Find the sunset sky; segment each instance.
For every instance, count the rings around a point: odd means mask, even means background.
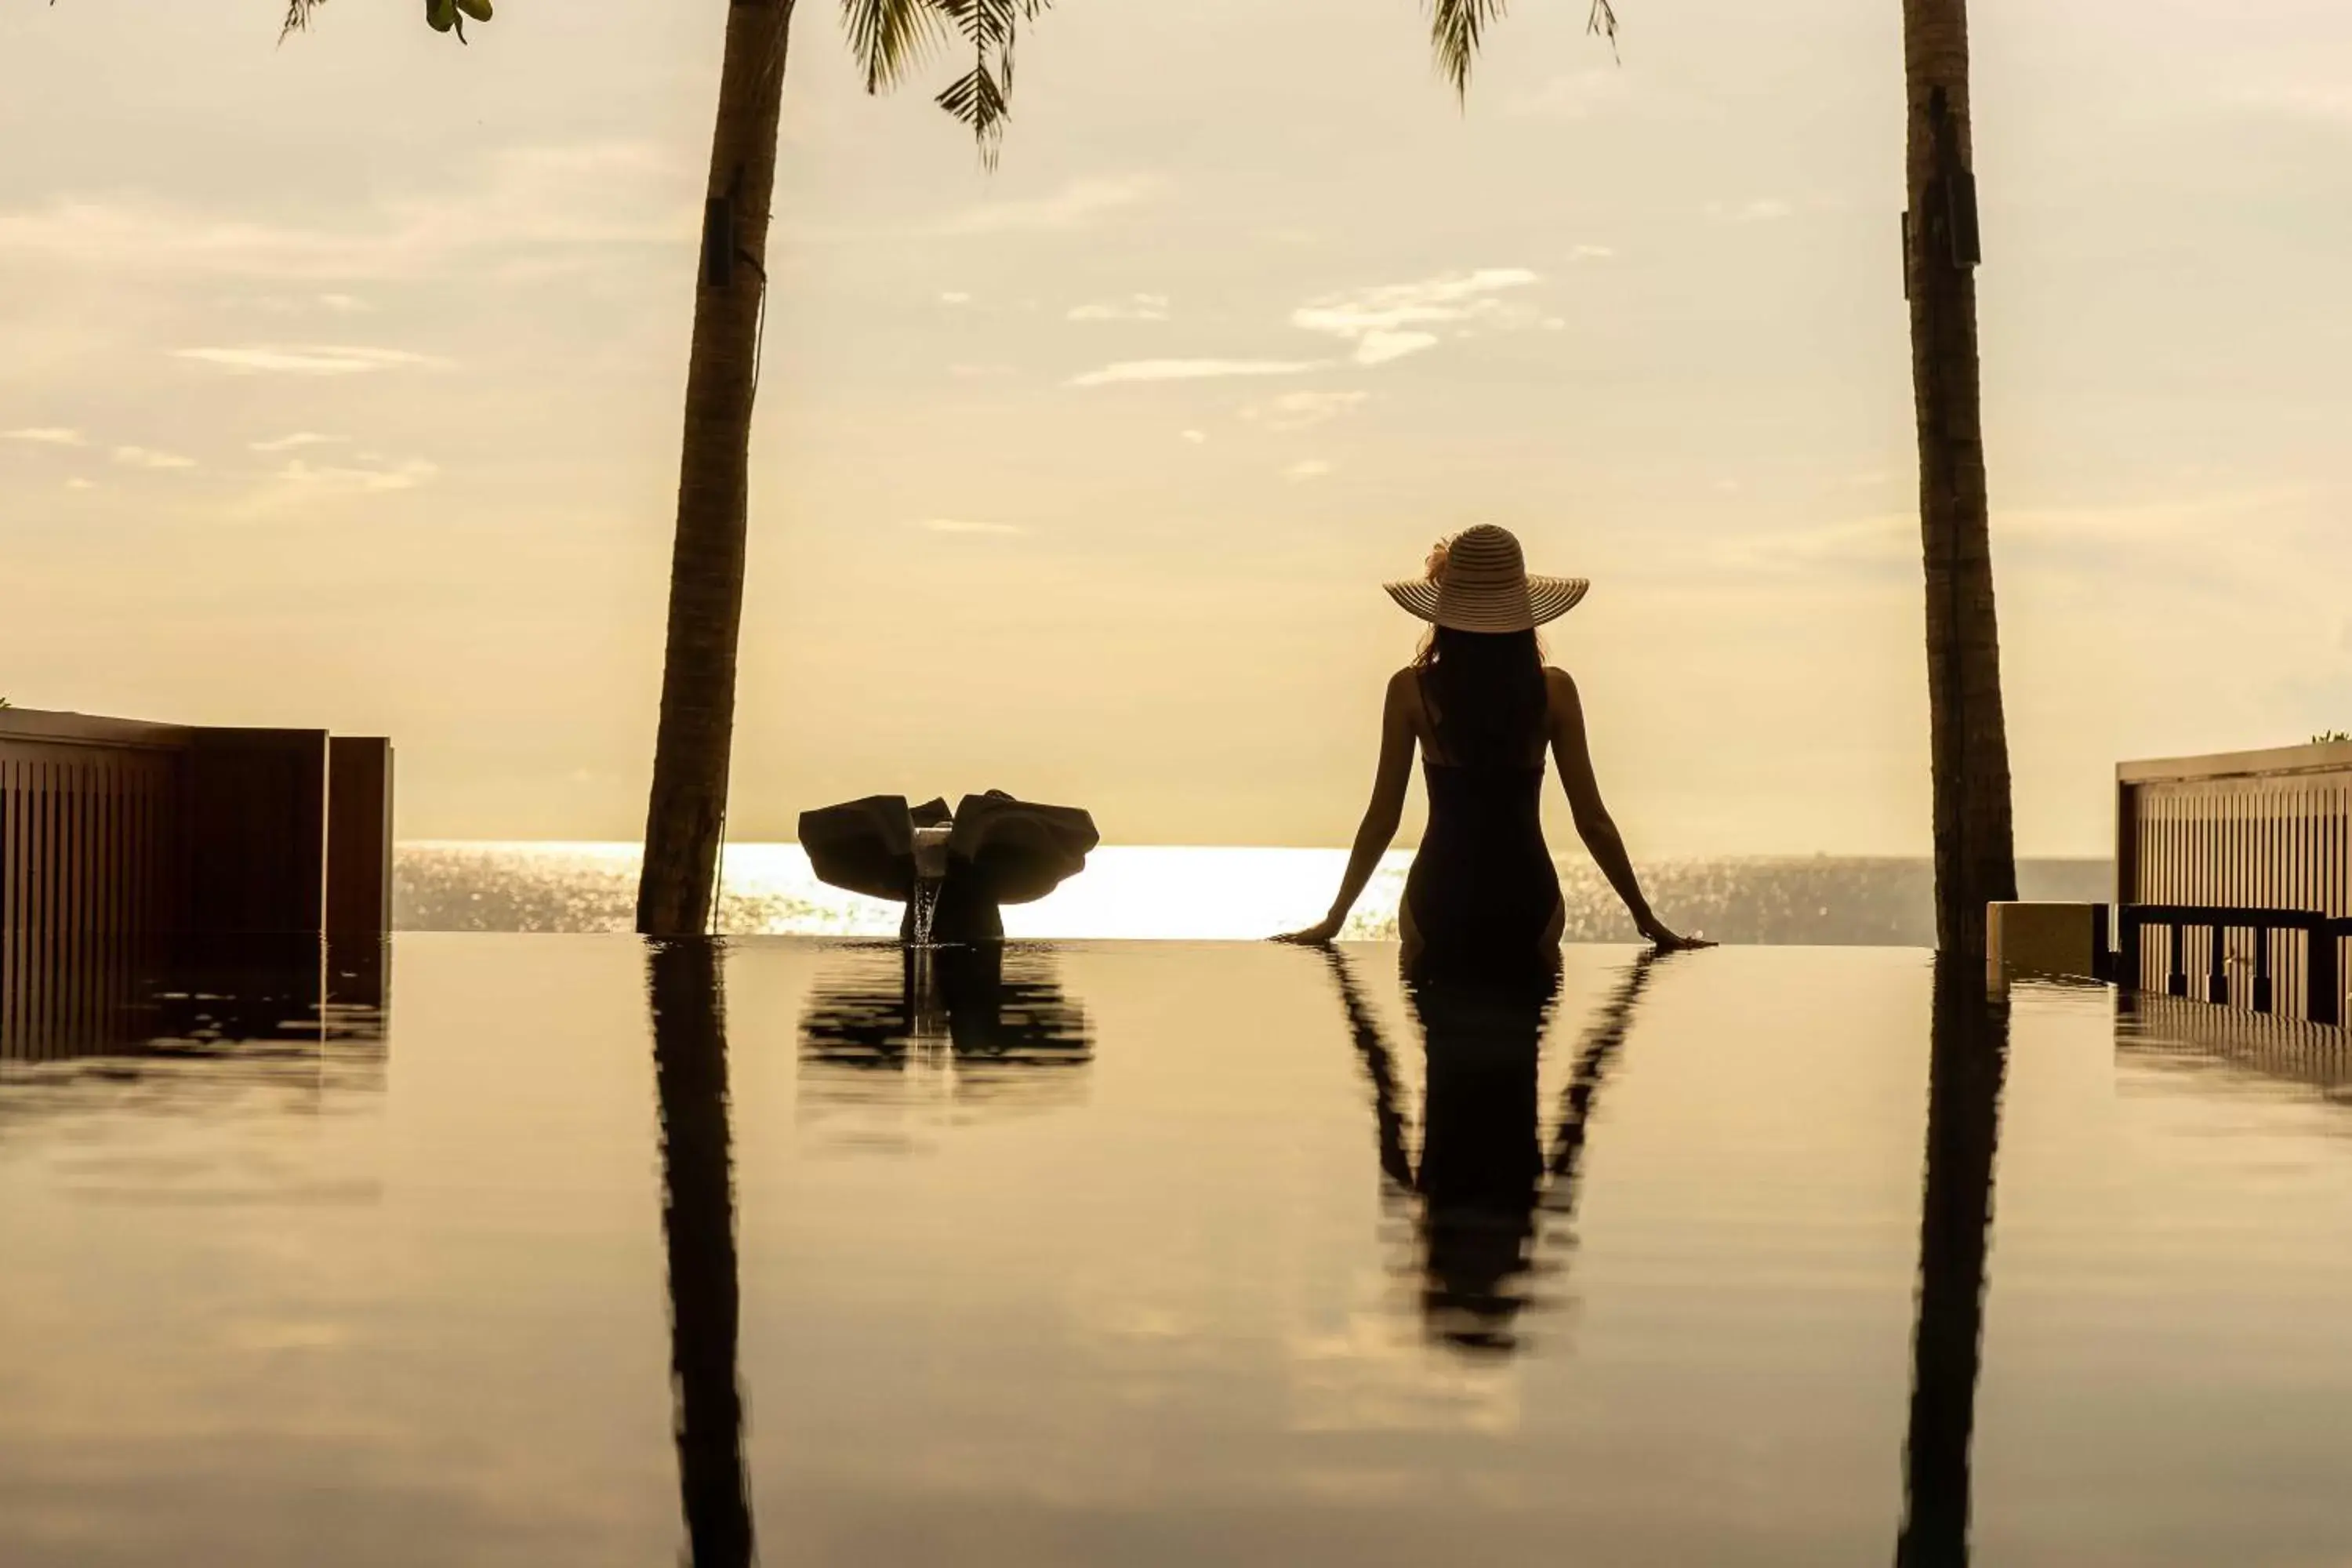
[[[940,58],[895,99],[864,96],[830,5],[809,0],[794,25],[760,415],[732,832],[782,838],[801,808],[859,794],[1005,789],[1091,806],[1113,842],[1343,843],[1368,788],[1381,684],[1416,633],[1378,591],[1444,531],[1486,520],[1517,530],[1537,566],[1596,581],[1550,646],[1584,685],[1602,784],[1637,855],[1927,850],[1927,728],[1905,313],[1897,258],[1903,100],[1897,0],[1622,0],[1622,61],[1583,33],[1584,0],[1526,0],[1496,33],[1465,112],[1434,77],[1413,0],[1064,0],[1023,45],[1011,135],[993,175],[928,97],[955,68]],[[277,5],[18,0],[0,15],[0,694],[22,706],[394,735],[404,837],[623,837],[641,829],[655,711],[693,261],[724,5],[510,0],[467,48],[428,31],[409,0],[332,0],[310,36],[274,47]],[[1976,0],[1985,401],[2021,850],[2101,853],[2116,759],[2292,743],[2352,715],[2352,8],[2340,0]]]

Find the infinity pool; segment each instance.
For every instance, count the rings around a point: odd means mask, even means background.
[[[2021,988],[2003,1008],[1912,950],[1729,949],[1641,963],[1629,949],[1570,948],[1558,997],[1407,995],[1388,949],[1099,943],[947,956],[913,973],[894,948],[773,938],[654,954],[628,937],[410,935],[394,954],[389,1028],[0,1067],[0,1563],[768,1564],[1832,1563],[2315,1564],[2352,1560],[2352,1054],[2340,1033],[2237,1025],[2183,1003],[2124,1016],[2105,990]]]

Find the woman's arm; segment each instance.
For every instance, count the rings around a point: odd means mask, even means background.
[[[1664,950],[1712,945],[1677,934],[1658,919],[1647,903],[1619,833],[1601,799],[1592,768],[1580,697],[1572,679],[1561,670],[1547,669],[1546,676],[1550,689],[1553,754],[1580,838],[1633,919],[1642,935]]]
[[[1359,829],[1342,884],[1325,920],[1316,925],[1276,939],[1307,943],[1324,943],[1335,939],[1399,829],[1416,743],[1411,720],[1412,682],[1411,671],[1402,671],[1390,681],[1385,701],[1381,747],[1373,793]]]
[[[1364,998],[1343,952],[1328,946],[1324,951],[1339,985],[1353,1040],[1375,1088],[1376,1127],[1381,1170],[1400,1189],[1411,1190],[1414,1183],[1414,1170],[1406,1149],[1403,1117],[1400,1110],[1393,1055],[1381,1032],[1378,1017]]]

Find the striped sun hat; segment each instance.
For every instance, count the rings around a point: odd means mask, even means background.
[[[1518,539],[1502,527],[1482,523],[1444,541],[1433,553],[1425,578],[1384,584],[1385,591],[1402,607],[1421,619],[1452,629],[1485,633],[1524,632],[1563,616],[1583,598],[1590,587],[1589,580],[1528,574]]]

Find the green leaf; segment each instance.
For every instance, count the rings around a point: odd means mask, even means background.
[[[1487,26],[1505,14],[1505,0],[1431,0],[1432,42],[1439,69],[1460,97],[1466,94],[1469,78]]]
[[[288,0],[288,10],[282,22],[279,42],[294,33],[307,29],[312,9],[324,0]]]
[[[983,161],[992,166],[1001,146],[1003,123],[1007,116],[1007,105],[993,73],[984,65],[977,66],[941,92],[936,100],[940,106],[972,131]]]
[[[436,31],[446,32],[456,26],[457,18],[456,0],[426,0],[426,16],[428,23]]]
[[[843,23],[870,94],[896,85],[928,48],[945,36],[946,25],[932,0],[842,0]]]
[[[1459,96],[1465,98],[1469,79],[1488,26],[1504,16],[1507,0],[1430,0],[1433,47],[1439,69]],[[1591,0],[1587,32],[1606,37],[1614,51],[1617,43],[1619,25],[1612,0]]]
[[[491,21],[493,11],[492,0],[456,0],[457,6],[467,16],[478,22]]]
[[[945,37],[960,37],[969,49],[970,68],[937,96],[935,101],[971,130],[984,163],[992,167],[1001,146],[1013,79],[1014,49],[1021,24],[1034,20],[1051,8],[1053,0],[842,0],[844,22],[853,52],[865,71],[870,92],[896,84],[927,47]]]

